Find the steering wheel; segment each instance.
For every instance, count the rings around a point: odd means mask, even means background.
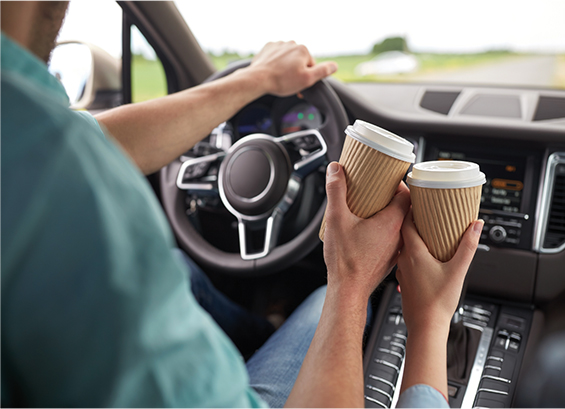
[[[344,140],[344,131],[348,124],[346,112],[337,95],[324,79],[301,93],[303,100],[318,109],[324,119],[319,128],[294,132],[280,137],[259,133],[248,135],[240,139],[226,150],[218,149],[194,158],[180,158],[160,170],[160,189],[163,206],[181,248],[203,267],[238,276],[255,276],[274,273],[283,269],[310,253],[319,242],[318,234],[326,204],[325,200],[305,228],[291,240],[281,245],[276,245],[285,214],[300,197],[299,192],[304,178],[328,161],[338,160]],[[185,204],[186,190],[196,194],[218,196],[227,210],[237,218],[240,254],[225,252],[212,245],[199,234],[187,217]],[[260,227],[265,231],[262,249],[255,252],[250,251],[250,230]],[[248,65],[250,61],[242,61],[212,75],[205,82],[216,80]],[[218,170],[217,175],[210,175],[208,170],[213,167]]]

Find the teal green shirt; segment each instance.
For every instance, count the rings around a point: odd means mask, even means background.
[[[2,406],[85,407],[107,406],[132,407],[247,407],[265,405],[248,385],[248,376],[242,359],[236,348],[191,295],[185,265],[172,254],[174,239],[159,204],[144,177],[110,138],[105,136],[94,118],[70,110],[64,88],[48,71],[44,63],[2,34],[1,46],[1,280]]]

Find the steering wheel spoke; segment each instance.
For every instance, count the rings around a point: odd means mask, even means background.
[[[199,194],[218,195],[218,177],[217,172],[221,161],[225,157],[226,153],[224,151],[200,157],[186,159],[182,164],[177,175],[176,184],[179,189],[183,190],[187,190],[193,193]]]
[[[260,221],[252,221],[241,219],[238,222],[238,228],[240,253],[242,260],[253,260],[265,257],[269,254],[272,249],[276,246],[283,218],[283,214],[281,210],[277,208],[268,218]],[[253,247],[250,243],[250,231],[254,231],[252,230],[259,231],[264,230],[264,236],[262,248],[255,252],[251,252]]]
[[[326,160],[327,146],[325,140],[318,130],[312,129],[291,133],[275,139],[279,143],[283,145],[287,151],[292,162],[293,171],[298,177],[303,178],[324,164]]]
[[[301,179],[295,175],[292,175],[289,180],[285,194],[283,198],[268,217],[264,216],[252,217],[238,214],[238,228],[240,255],[243,260],[253,260],[262,258],[267,256],[273,248],[277,246],[279,235],[283,220],[285,214],[294,202],[300,190],[301,183]],[[252,253],[250,249],[255,246],[249,246],[249,232],[264,230],[264,236],[262,248]]]

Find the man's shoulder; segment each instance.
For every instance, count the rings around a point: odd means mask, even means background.
[[[102,131],[93,127],[85,126],[85,120],[62,104],[60,100],[47,90],[40,87],[28,81],[22,76],[14,72],[2,72],[1,88],[2,92],[1,100],[2,122],[2,140],[7,146],[14,147],[18,145],[46,145],[47,149],[56,148],[57,142],[61,142],[72,132],[75,127],[81,128],[81,134],[95,134]]]
[[[105,174],[126,173],[130,178],[139,176],[130,162],[112,141],[108,140],[95,119],[87,113],[81,113],[73,111],[63,104],[59,98],[48,90],[34,84],[14,72],[2,72],[1,114],[2,118],[2,171],[10,174],[9,185],[16,184],[16,188],[21,188],[20,179],[28,177],[30,172],[46,177],[54,170],[72,172],[76,177],[82,173],[87,178],[95,174]],[[28,182],[33,185],[38,178],[32,177]],[[29,172],[21,172],[22,168],[31,170]]]
[[[27,249],[42,238],[44,244],[54,237],[61,241],[66,237],[71,245],[85,239],[81,235],[86,231],[91,239],[98,230],[101,249],[106,237],[114,227],[110,224],[108,229],[103,231],[99,229],[101,222],[117,212],[124,213],[118,224],[131,226],[133,222],[127,213],[152,220],[159,217],[152,215],[157,207],[153,202],[149,188],[139,172],[115,145],[104,137],[95,120],[87,120],[41,90],[13,75],[2,73],[2,148],[1,152],[2,182],[2,237],[7,243],[2,249],[5,265],[14,265],[8,261],[20,260],[17,249]],[[141,201],[145,206],[133,206]]]

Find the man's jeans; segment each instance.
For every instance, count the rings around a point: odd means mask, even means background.
[[[282,407],[288,398],[309,347],[319,321],[327,288],[324,286],[315,291],[300,305],[276,332],[268,321],[247,311],[227,298],[214,287],[204,272],[184,253],[179,251],[189,267],[191,288],[196,299],[233,341],[236,345],[254,340],[249,338],[264,339],[271,335],[268,339],[251,357],[246,364],[250,380],[250,384],[270,407]]]

